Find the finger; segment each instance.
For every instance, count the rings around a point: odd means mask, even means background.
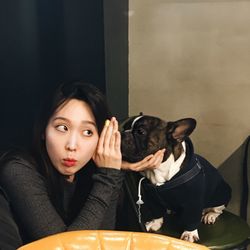
[[[113,122],[113,128],[110,140],[110,149],[112,150],[116,148],[116,142],[117,144],[116,140],[118,139],[117,135],[118,129],[118,123],[116,119],[115,119],[111,122]],[[120,147],[120,144],[119,145]]]
[[[121,135],[119,131],[116,131],[115,136],[116,137],[115,144],[114,146],[116,151],[120,151],[121,149]]]
[[[142,171],[148,169],[153,169],[159,167],[163,159],[164,154],[165,150],[165,149],[161,150],[158,150],[154,155],[150,155],[150,156],[145,158],[145,162],[141,163],[136,169],[136,171]]]
[[[164,154],[162,150],[160,152],[155,155],[155,160],[153,164],[155,165],[155,168],[159,167],[163,160]]]
[[[116,118],[114,116],[114,129],[113,127],[114,132],[118,131],[118,126],[119,128],[118,123],[118,122]]]
[[[159,150],[153,155],[157,157],[164,155],[165,151],[165,149],[160,149],[162,150]]]
[[[153,155],[150,155],[150,157],[147,157],[147,160],[146,158],[142,161],[138,163],[134,166],[135,171],[142,171],[149,168],[151,165],[151,160],[153,157]]]
[[[151,154],[147,156],[142,160],[136,163],[141,164],[146,163],[155,155]]]
[[[105,122],[104,126],[102,130],[101,134],[99,138],[98,145],[99,150],[100,148],[103,149],[104,145],[104,139],[110,122],[111,121],[107,119]]]
[[[114,117],[112,117],[110,122],[107,128],[106,133],[104,137],[104,141],[103,146],[104,146],[104,150],[107,149],[109,149],[110,145],[110,142],[113,130],[114,124],[113,126],[114,122]]]
[[[158,160],[158,158],[160,154],[158,153],[159,154],[155,154],[148,162],[148,164],[152,166],[153,167],[155,167],[155,164]]]

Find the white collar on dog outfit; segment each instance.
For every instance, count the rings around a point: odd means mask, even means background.
[[[181,165],[183,162],[186,155],[186,147],[185,142],[182,142],[183,151],[182,152],[179,158],[175,161],[174,156],[172,153],[165,162],[161,163],[161,164],[158,168],[151,170],[147,170],[142,173],[142,174],[150,180],[152,184],[159,186],[164,184],[165,182],[170,180],[175,174],[179,172]]]

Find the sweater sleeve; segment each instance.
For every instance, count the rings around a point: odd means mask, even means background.
[[[67,226],[57,212],[50,199],[44,179],[30,163],[23,159],[19,159],[15,158],[7,162],[1,166],[0,179],[0,183],[7,194],[15,217],[21,230],[31,241],[56,233],[72,230],[95,229],[99,229],[105,216],[109,209],[112,209],[112,205],[117,203],[113,201],[116,200],[122,184],[123,176],[121,171],[114,169],[107,169],[103,168],[93,175],[93,187],[82,209],[71,225]]]
[[[115,169],[101,168],[100,167],[99,172],[93,175],[94,185],[81,212],[74,222],[70,226],[67,230],[92,229],[114,229],[115,225],[116,211],[116,207],[122,183],[123,178],[121,178],[122,174],[121,171]]]

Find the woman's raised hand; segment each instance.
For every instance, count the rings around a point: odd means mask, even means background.
[[[154,154],[149,155],[142,160],[138,162],[134,163],[130,163],[128,162],[122,161],[122,169],[127,170],[137,171],[135,172],[143,171],[149,169],[154,169],[160,166],[164,156],[165,149],[161,149],[163,150],[159,150]]]
[[[115,117],[112,117],[111,120],[106,120],[105,125],[101,133],[96,150],[95,154],[92,157],[95,163],[98,167],[104,167],[108,168],[121,169],[122,156],[121,153],[121,138],[120,133],[118,130],[118,123]]]

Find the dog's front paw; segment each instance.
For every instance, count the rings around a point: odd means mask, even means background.
[[[204,209],[202,215],[202,217],[201,222],[202,220],[204,224],[214,224],[219,216],[219,215],[223,213],[223,211],[225,208],[225,206],[223,205],[215,207],[213,207]]]
[[[215,212],[209,212],[207,213],[202,216],[202,220],[204,223],[205,224],[213,224],[215,223],[217,218],[220,214],[219,214]]]
[[[199,240],[198,230],[196,229],[192,231],[184,231],[182,234],[180,239],[191,242],[195,242]]]
[[[163,217],[156,219],[154,219],[146,223],[145,225],[147,232],[153,232],[157,231],[162,227],[163,221]]]

